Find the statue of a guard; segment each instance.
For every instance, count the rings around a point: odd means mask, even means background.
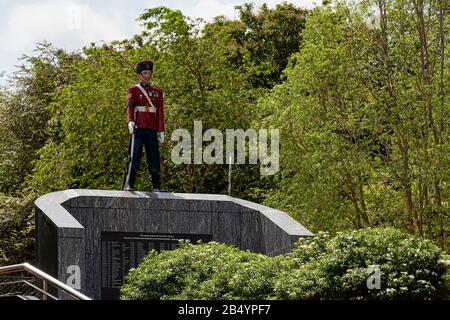
[[[136,71],[139,83],[131,87],[127,91],[127,101],[128,129],[131,136],[129,148],[129,156],[125,175],[123,183],[122,190],[130,191],[134,190],[134,186],[141,159],[143,146],[144,146],[147,159],[148,169],[152,179],[154,191],[161,191],[160,182],[160,157],[158,139],[160,144],[164,143],[164,98],[163,91],[159,88],[150,84],[153,72],[153,61],[148,60],[139,62],[136,66]]]

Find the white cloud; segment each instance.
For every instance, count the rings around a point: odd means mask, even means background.
[[[213,0],[198,0],[194,6],[186,6],[181,9],[184,15],[196,18],[201,18],[207,21],[211,21],[215,16],[223,15],[230,19],[237,18],[237,15],[234,8],[236,4],[234,3],[224,3],[223,1]]]
[[[265,2],[270,8],[274,8],[278,4],[282,3],[284,0],[258,0],[254,1],[248,0],[234,0],[230,1],[216,0],[197,0],[194,5],[189,5],[188,2],[182,1],[177,8],[181,10],[184,15],[192,17],[200,17],[207,21],[211,21],[215,16],[223,15],[231,19],[238,19],[238,13],[235,9],[235,6],[250,2],[255,3],[255,8],[259,8]],[[288,2],[300,7],[309,9],[313,7],[315,2],[321,3],[321,0],[293,0]]]
[[[26,5],[16,6],[11,11],[6,27],[0,35],[0,44],[8,53],[12,54],[25,51],[29,51],[34,44],[43,40],[49,41],[60,47],[71,49],[78,49],[92,41],[104,40],[108,41],[125,37],[127,35],[119,28],[123,22],[120,16],[120,12],[110,11],[106,13],[101,13],[97,12],[87,5],[78,5],[72,1],[47,1]]]
[[[208,21],[220,14],[232,19],[239,18],[234,6],[248,2],[253,2],[257,8],[266,2],[271,8],[284,0],[197,0],[193,1],[177,0],[161,1],[163,0],[121,2],[117,0],[110,0],[88,1],[82,4],[82,0],[45,0],[41,1],[33,0],[12,2],[1,0],[0,22],[0,72],[5,71],[10,75],[14,70],[13,66],[20,63],[17,59],[23,54],[32,55],[36,42],[49,41],[56,47],[68,50],[78,50],[92,42],[103,40],[107,42],[129,37],[138,32],[140,26],[134,19],[146,8],[161,5],[182,10],[185,15],[193,17],[200,17]],[[321,0],[293,0],[289,2],[301,7],[311,8],[313,1],[321,2]],[[0,84],[2,80],[0,75]]]
[[[314,6],[315,3],[320,4],[321,4],[322,0],[290,0],[292,1],[287,1],[285,2],[291,3],[298,7],[310,9]],[[284,1],[276,0],[258,0],[254,1],[250,1],[256,4],[257,6],[261,6],[264,2],[265,3],[271,8],[275,7],[278,4],[280,4]]]

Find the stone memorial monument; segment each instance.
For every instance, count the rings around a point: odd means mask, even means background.
[[[36,217],[36,261],[39,268],[94,299],[118,299],[126,275],[130,268],[136,267],[149,250],[171,250],[176,248],[180,239],[189,239],[192,243],[213,241],[234,245],[243,250],[248,250],[272,256],[288,252],[291,248],[292,243],[303,237],[314,235],[284,212],[248,201],[222,195],[157,192],[140,192],[93,190],[68,190],[44,195],[35,201]],[[66,298],[56,291],[55,294],[62,298]]]

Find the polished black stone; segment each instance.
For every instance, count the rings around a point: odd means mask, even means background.
[[[292,243],[302,237],[314,236],[313,234],[284,212],[248,201],[223,195],[174,193],[166,192],[135,192],[79,189],[51,193],[41,197],[35,201],[36,213],[36,252],[37,266],[65,283],[71,284],[74,274],[67,271],[73,266],[79,267],[81,292],[94,299],[102,299],[102,235],[117,233],[131,233],[177,235],[184,235],[193,239],[201,235],[205,239],[234,245],[243,250],[248,250],[274,256],[290,251]]]

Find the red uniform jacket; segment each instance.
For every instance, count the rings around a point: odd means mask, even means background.
[[[153,104],[156,109],[156,113],[150,112],[135,112],[134,107],[137,106],[151,106],[145,96],[137,86],[130,87],[127,91],[127,104],[128,122],[134,121],[138,128],[146,128],[155,129],[159,132],[164,132],[164,100],[163,91],[159,88],[155,86],[140,84],[147,92]]]

